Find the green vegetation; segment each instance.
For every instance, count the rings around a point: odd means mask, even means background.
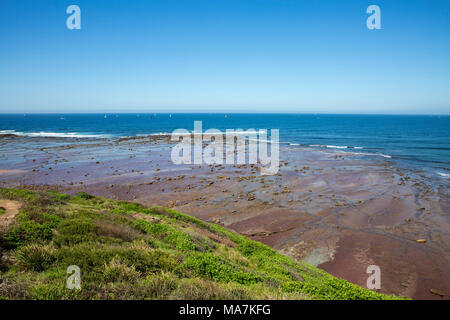
[[[0,215],[4,214],[6,211],[6,209],[2,207],[0,207]]]
[[[0,188],[0,198],[20,201],[22,206],[14,224],[0,232],[0,299],[397,299],[364,289],[341,279],[335,278],[323,271],[303,263],[298,263],[266,246],[214,224],[210,224],[173,210],[158,207],[146,208],[138,204],[101,198],[82,193],[73,196],[52,192],[39,193],[23,190]],[[81,268],[81,290],[66,289],[67,269],[72,264]]]

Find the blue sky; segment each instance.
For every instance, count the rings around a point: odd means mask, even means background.
[[[169,0],[124,1],[64,0],[46,1],[2,0],[0,6],[0,112],[288,112],[450,114],[450,1],[350,0]],[[367,30],[366,25],[366,7],[376,3],[381,9],[382,30]],[[66,7],[72,4],[80,5],[82,30],[66,29]]]

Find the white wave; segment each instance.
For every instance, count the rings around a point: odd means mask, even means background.
[[[314,144],[312,145],[308,145],[311,147],[319,147],[323,148],[338,149],[363,149],[363,147],[357,146],[356,147],[346,146],[328,145],[322,145]]]
[[[293,143],[288,144],[291,146],[298,146],[301,144]]]
[[[107,135],[89,134],[82,134],[75,132],[64,133],[60,132],[47,132],[43,131],[39,132],[32,132],[28,133],[22,132],[18,132],[14,130],[1,130],[0,134],[12,134],[17,136],[30,137],[44,137],[65,138],[105,138],[109,137]]]
[[[386,158],[392,158],[392,156],[384,154],[378,153],[372,153],[356,152],[345,152],[348,154],[358,155],[373,156],[380,156]]]
[[[170,133],[164,132],[158,132],[160,133],[144,134],[139,134],[135,136],[165,136],[170,135]]]
[[[181,132],[175,134],[182,136],[183,135],[197,135],[216,134],[220,134],[225,135],[229,134],[236,135],[245,135],[252,134],[256,135],[259,133],[256,131],[244,132],[236,131],[232,131],[228,132],[220,131],[207,133],[206,131],[204,132],[198,132],[190,131],[185,133]],[[150,135],[158,136],[161,135],[170,135],[174,134],[174,132],[170,133],[166,132],[159,132],[161,133],[157,133],[149,134]],[[145,134],[140,134],[143,135],[147,135]]]
[[[392,158],[392,156],[384,154],[379,153],[375,154],[386,158]]]
[[[262,143],[284,144],[289,144],[286,142],[280,142],[268,140],[262,139],[250,139],[249,137],[248,141],[250,141]]]
[[[333,149],[347,149],[348,147],[349,146],[344,146],[328,145],[309,145],[312,147],[330,148]]]
[[[438,175],[445,178],[449,178],[450,176],[450,174],[447,173],[437,172]]]

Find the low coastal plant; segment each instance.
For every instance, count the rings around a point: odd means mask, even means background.
[[[55,249],[50,245],[45,245],[29,244],[18,249],[15,255],[17,263],[17,266],[24,270],[38,271],[42,271],[48,269],[55,261]]]
[[[146,208],[139,204],[96,197],[85,193],[72,196],[55,192],[35,192],[24,190],[0,188],[0,198],[19,201],[22,205],[14,223],[0,234],[1,257],[0,280],[0,299],[398,299],[398,297],[385,295],[359,287],[344,280],[335,278],[323,271],[301,262],[296,262],[261,243],[252,241],[245,237],[214,224],[210,224],[176,211],[159,207]],[[77,265],[81,272],[81,290],[73,290],[66,288],[67,267]]]

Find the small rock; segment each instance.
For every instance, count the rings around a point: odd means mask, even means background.
[[[437,295],[442,297],[446,295],[442,292],[438,290],[434,289],[430,289],[430,293]]]

